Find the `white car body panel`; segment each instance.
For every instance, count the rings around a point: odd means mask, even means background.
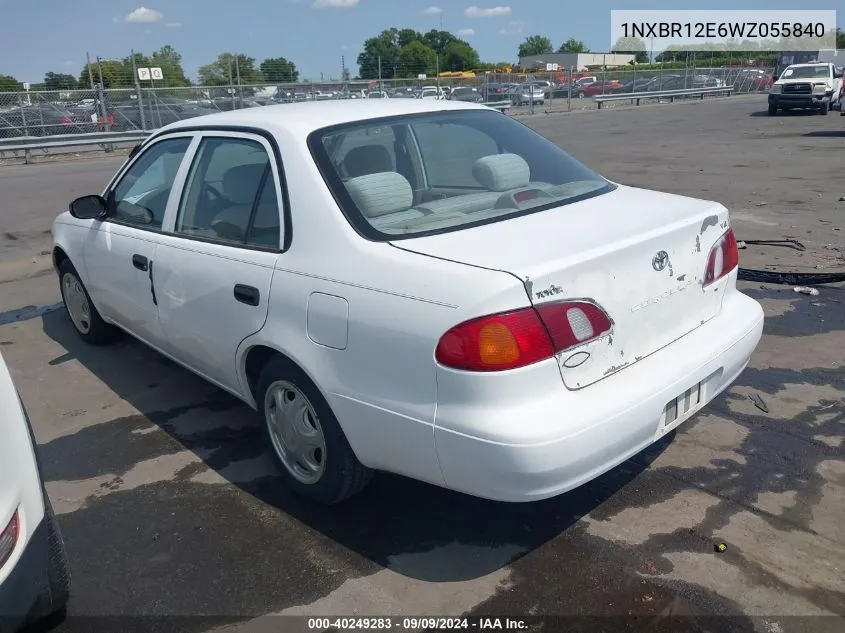
[[[32,440],[19,398],[4,360],[0,355],[0,533],[4,530],[17,510],[19,514],[20,531],[16,545],[9,559],[0,569],[0,588],[15,568],[38,525],[44,520],[45,510],[41,484]]]
[[[701,277],[709,249],[727,225],[727,211],[718,204],[626,188],[560,210],[566,228],[558,244],[538,246],[529,233],[555,215],[553,211],[437,236],[386,243],[364,240],[344,217],[307,148],[309,131],[344,122],[402,114],[485,108],[474,104],[438,100],[376,99],[350,103],[293,104],[217,114],[167,126],[159,135],[197,126],[245,126],[266,130],[279,148],[291,224],[282,226],[283,244],[291,236],[289,249],[276,254],[183,239],[166,233],[174,227],[176,193],[171,194],[162,234],[148,233],[155,246],[157,305],[154,311],[164,336],[154,348],[256,407],[246,376],[247,355],[258,345],[278,350],[295,362],[317,384],[338,419],[352,449],[363,464],[492,499],[527,501],[561,493],[608,469],[670,430],[659,426],[665,402],[710,376],[700,407],[728,385],[743,368],[761,335],[761,306],[735,290],[735,272],[703,292],[701,286],[684,291],[708,317],[677,343],[655,338],[670,325],[672,300],[644,311],[655,315],[644,358],[632,363],[639,345],[634,329],[596,355],[595,367],[605,371],[616,354],[630,366],[596,382],[592,368],[582,368],[584,388],[573,392],[554,359],[520,369],[483,375],[446,369],[435,362],[434,351],[440,337],[455,324],[482,315],[531,306],[524,278],[529,277],[536,293],[553,284],[610,303],[620,280],[594,269],[601,255],[603,265],[622,266],[666,243],[677,276]],[[102,280],[114,254],[90,236],[110,223],[75,219],[64,212],[54,223],[54,243],[75,263],[95,303],[109,322],[144,331],[125,316],[131,309],[108,295]],[[251,309],[232,300],[232,283],[249,283],[261,289],[262,305]],[[635,303],[665,291],[668,277],[656,277],[637,291],[631,290],[617,301]],[[527,229],[520,239],[507,239],[506,248],[483,249],[481,234],[495,235],[521,224]],[[619,328],[641,326],[643,320],[609,309]],[[594,227],[600,209],[604,228],[615,226],[611,241]],[[147,298],[150,284],[139,284],[135,297]],[[464,249],[465,263],[454,260],[457,245]],[[644,221],[656,227],[651,235],[641,235]],[[606,433],[619,432],[618,439],[608,443]]]

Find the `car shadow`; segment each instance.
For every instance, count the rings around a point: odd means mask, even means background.
[[[814,110],[806,110],[796,109],[794,110],[778,111],[777,115],[769,115],[767,110],[756,111],[749,114],[750,117],[765,117],[769,118],[786,117],[818,116],[818,111]]]
[[[267,455],[257,414],[232,396],[212,386],[127,335],[109,349],[89,346],[78,337],[63,309],[42,316],[43,333],[67,351],[49,364],[77,361],[141,414],[91,427],[40,446],[47,479],[79,481],[111,473],[124,473],[163,442],[147,431],[154,424],[182,449],[191,450],[200,460],[172,479],[183,483],[205,469],[372,562],[410,578],[434,582],[452,582],[480,578],[515,561],[562,533],[637,477],[673,441],[674,432],[615,469],[573,491],[550,500],[521,504],[500,503],[476,498],[387,473],[377,473],[365,491],[338,506],[322,507],[306,502],[287,492]]]
[[[843,123],[843,129],[839,130],[817,130],[808,132],[802,135],[808,137],[827,137],[834,138],[845,137],[845,123]]]

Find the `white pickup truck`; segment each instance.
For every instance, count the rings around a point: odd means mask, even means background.
[[[786,68],[770,89],[768,96],[768,115],[776,115],[778,110],[807,109],[817,110],[821,114],[826,114],[834,107],[841,107],[842,85],[842,69],[838,69],[832,62],[813,62],[790,65]]]

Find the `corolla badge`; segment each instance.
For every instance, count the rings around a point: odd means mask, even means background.
[[[669,254],[665,251],[662,250],[656,253],[652,260],[652,266],[655,271],[661,271],[666,268],[666,267],[669,262]]]

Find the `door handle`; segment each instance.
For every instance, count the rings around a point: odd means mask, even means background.
[[[148,261],[147,257],[137,254],[132,255],[132,263],[134,267],[142,271],[148,271]]]
[[[260,293],[258,289],[252,286],[241,284],[236,284],[234,287],[234,296],[236,300],[242,303],[253,306],[258,306],[260,302]]]

